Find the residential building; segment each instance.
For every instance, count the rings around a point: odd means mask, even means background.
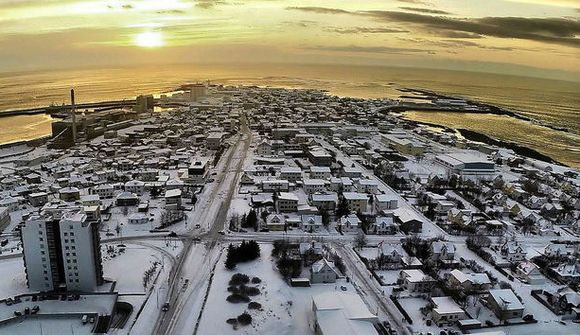
[[[517,297],[511,289],[496,289],[490,290],[486,300],[488,306],[496,315],[500,320],[505,320],[523,317],[524,306]]]
[[[332,291],[316,295],[312,297],[313,303],[312,308],[314,315],[315,331],[315,335],[379,335],[373,324],[378,321],[377,316],[371,313],[358,294]]]
[[[311,166],[310,169],[310,178],[314,179],[318,179],[327,180],[331,178],[331,171],[329,167],[327,166]]]
[[[337,223],[337,225],[342,232],[349,232],[358,231],[359,228],[361,224],[361,221],[356,214],[349,214],[348,216],[342,217],[341,217]]]
[[[434,306],[431,315],[434,322],[440,327],[447,325],[453,325],[459,320],[465,319],[466,315],[462,308],[450,297],[430,297],[431,302]]]
[[[27,281],[29,288],[40,291],[54,291],[64,287],[70,291],[76,291],[91,292],[96,290],[97,286],[103,284],[103,273],[101,260],[99,231],[97,223],[87,221],[86,215],[80,212],[68,212],[59,220],[49,216],[32,215],[22,229],[22,240],[24,251],[24,259]]]
[[[343,192],[343,196],[346,200],[350,211],[363,213],[367,212],[368,196],[367,194],[355,192]]]
[[[280,192],[279,196],[278,197],[278,210],[282,212],[295,212],[297,211],[299,198],[295,194],[286,192]]]
[[[447,279],[450,286],[468,292],[476,291],[479,292],[484,291],[488,291],[491,287],[491,282],[487,274],[483,273],[466,273],[454,268],[449,274]]]
[[[302,180],[302,170],[298,167],[283,167],[280,171],[280,173],[279,178],[283,180],[287,180],[294,183],[300,180]]]
[[[422,270],[416,269],[411,269],[407,270],[402,270],[400,273],[399,278],[402,282],[403,287],[410,292],[429,292],[433,285],[437,282],[430,276],[425,274]]]
[[[326,183],[324,180],[318,179],[305,179],[303,182],[303,188],[305,193],[307,194],[311,194],[318,193],[326,191]]]
[[[335,283],[338,277],[340,277],[338,271],[335,267],[334,263],[329,261],[324,258],[321,259],[313,264],[310,270],[310,281],[312,284],[323,283]]]

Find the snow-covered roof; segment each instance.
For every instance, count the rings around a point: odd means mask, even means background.
[[[345,199],[350,200],[368,200],[368,198],[367,194],[363,193],[353,192],[344,192],[343,195]]]
[[[450,272],[450,276],[451,275],[456,278],[459,282],[463,283],[467,281],[472,282],[470,283],[480,285],[485,284],[491,284],[489,277],[484,273],[465,273],[459,270],[455,269]]]
[[[464,313],[463,309],[450,297],[432,297],[431,300],[435,306],[434,311],[440,315],[449,314],[457,314]]]
[[[298,202],[299,201],[299,197],[296,194],[288,192],[280,192],[279,196],[278,197],[279,200],[294,201]]]
[[[525,308],[519,300],[511,289],[495,289],[489,291],[490,297],[497,302],[500,307],[504,310],[517,310]]]

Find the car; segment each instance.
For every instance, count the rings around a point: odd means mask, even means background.
[[[84,314],[81,319],[82,323],[85,324],[88,322],[88,316],[85,314]]]
[[[24,313],[25,315],[29,315],[30,313],[30,309],[31,308],[27,307],[24,309]]]
[[[221,235],[225,235],[225,233],[222,229],[222,231],[217,232]]]
[[[162,311],[166,312],[167,311],[168,311],[170,306],[169,302],[165,302],[167,303],[164,303],[162,307]]]
[[[35,305],[31,310],[31,314],[35,314],[38,313],[38,312],[40,308],[38,305]]]
[[[17,310],[15,312],[14,310],[14,315],[18,317],[18,316],[22,316],[22,312],[21,312]]]
[[[95,322],[95,318],[94,317],[90,317],[92,318],[89,318],[89,323],[91,323],[91,324]]]
[[[341,286],[341,290],[343,291],[347,291],[347,290],[346,286]]]

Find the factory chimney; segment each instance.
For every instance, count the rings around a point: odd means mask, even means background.
[[[74,89],[71,89],[70,96],[71,94],[71,105],[72,131],[72,135],[73,145],[76,144],[77,132],[76,117],[75,98],[75,94]]]

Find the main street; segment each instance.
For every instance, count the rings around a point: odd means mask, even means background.
[[[215,185],[196,207],[188,217],[188,229],[179,233],[184,243],[184,249],[170,275],[169,281],[168,310],[161,313],[152,334],[193,334],[195,322],[203,306],[200,302],[203,298],[204,293],[209,287],[209,280],[222,249],[220,242],[222,236],[220,232],[224,229],[226,223],[228,210],[242,172],[244,163],[251,141],[251,133],[248,127],[246,118],[242,116],[240,131],[237,140],[225,153],[226,157],[223,164],[220,162],[217,167]],[[196,253],[199,248],[192,248],[198,238],[203,239],[205,247],[202,254]],[[194,228],[197,224],[204,231],[200,235]],[[184,285],[187,278],[189,285]]]

